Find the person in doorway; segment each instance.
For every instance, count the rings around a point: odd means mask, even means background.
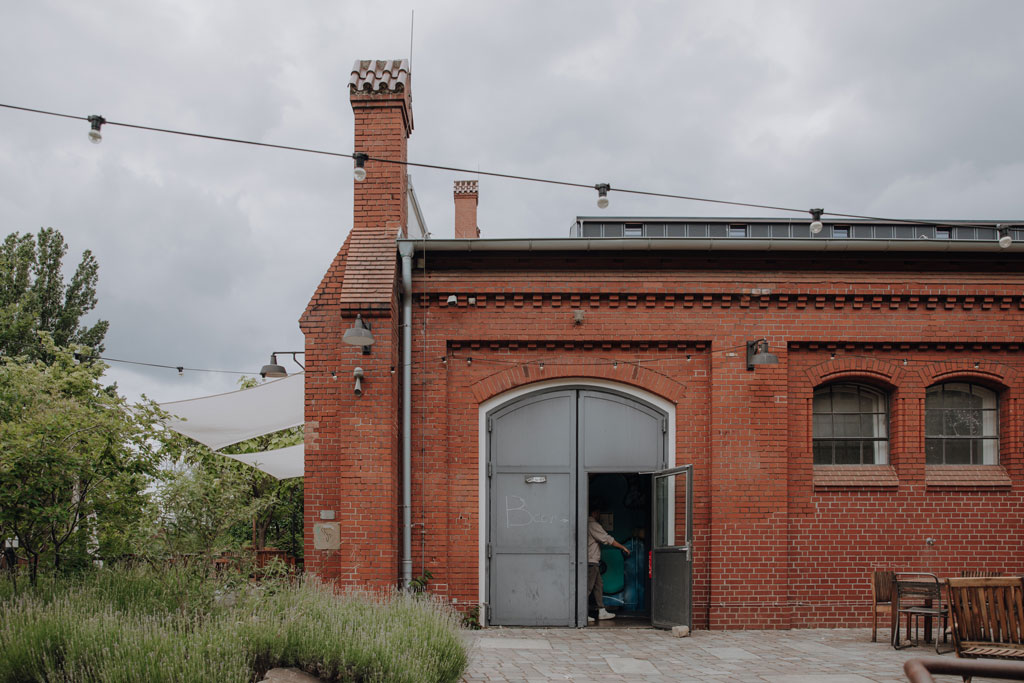
[[[587,583],[587,592],[588,596],[592,594],[598,609],[597,618],[601,620],[612,619],[615,615],[607,611],[604,606],[603,593],[603,582],[600,571],[601,553],[600,544],[607,545],[618,548],[629,557],[630,551],[609,534],[605,530],[598,520],[603,507],[599,501],[593,501],[590,506],[587,529],[587,558],[588,562]],[[588,623],[593,622],[594,618],[588,616]]]

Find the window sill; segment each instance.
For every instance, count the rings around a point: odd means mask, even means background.
[[[1010,489],[1013,483],[1006,471],[1001,465],[927,465],[925,480],[928,488],[987,489]]]
[[[856,489],[894,489],[898,487],[899,481],[894,468],[890,465],[814,465],[813,484],[815,490]]]

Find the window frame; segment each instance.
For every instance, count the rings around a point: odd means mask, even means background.
[[[811,402],[811,427],[812,461],[815,466],[856,466],[889,465],[891,453],[891,390],[867,382],[852,380],[843,380],[820,385],[814,389]],[[845,416],[859,415],[862,428],[865,416],[869,418],[868,424],[872,425],[872,437],[862,433],[855,436],[836,436],[836,415]],[[838,388],[855,389],[858,400],[858,411],[837,411],[831,398]],[[859,462],[836,462],[836,446],[843,443],[858,443]],[[860,409],[860,399],[865,396],[880,403],[881,410],[873,410],[866,412]],[[829,416],[830,434],[826,436],[818,433],[816,422],[820,416]],[[816,407],[817,400],[822,393],[827,391],[830,397],[828,412],[819,412]],[[828,462],[819,461],[819,448],[826,443],[829,447],[830,458]],[[885,428],[879,437],[879,424]]]
[[[1000,464],[1000,415],[1002,403],[999,390],[968,378],[951,379],[936,383],[926,388],[924,406],[924,448],[926,465],[944,465],[977,466]],[[940,413],[940,430],[944,432],[951,420],[946,418],[948,413],[957,410],[980,410],[980,419],[975,422],[980,425],[978,434],[936,434],[932,431],[935,424],[934,413]],[[952,385],[962,385],[967,387],[969,396],[979,396],[982,400],[982,408],[961,408],[946,405],[946,388]],[[968,462],[949,462],[949,445],[968,442]],[[942,405],[928,407],[937,389],[940,393]],[[940,444],[939,459],[934,458],[933,449]],[[985,407],[986,395],[992,399],[991,407]],[[986,431],[989,427],[991,422],[991,432]]]

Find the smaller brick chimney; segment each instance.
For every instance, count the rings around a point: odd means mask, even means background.
[[[454,235],[456,239],[471,239],[480,237],[480,232],[477,225],[478,181],[474,180],[459,180],[454,182],[455,224]]]

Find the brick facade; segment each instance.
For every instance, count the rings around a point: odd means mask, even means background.
[[[478,602],[480,593],[480,405],[509,391],[558,379],[611,382],[644,390],[675,405],[675,463],[695,465],[693,624],[705,628],[781,628],[869,624],[870,569],[926,570],[949,576],[963,569],[1024,570],[1024,419],[1021,414],[1024,385],[1024,272],[1021,251],[866,253],[852,241],[846,252],[670,251],[531,251],[527,242],[498,251],[466,250],[453,241],[418,249],[413,288],[412,403],[413,574],[432,572],[431,590],[463,604]],[[306,562],[310,570],[343,583],[385,585],[399,580],[400,524],[399,463],[400,364],[396,234],[405,219],[401,177],[377,178],[357,201],[352,232],[302,318],[307,344]],[[839,380],[880,386],[889,398],[889,462],[883,465],[815,466],[811,457],[811,399],[815,388]],[[958,378],[996,389],[999,399],[999,465],[926,466],[924,455],[924,395],[928,386]],[[341,551],[314,551],[310,528],[327,509],[337,511],[343,534]],[[372,321],[376,342],[371,357],[339,342],[357,310]],[[389,108],[388,119],[359,123],[357,108],[357,149],[375,139],[358,126],[380,126],[403,137],[382,141],[404,156],[404,120]],[[745,342],[765,337],[780,363],[746,370]],[[366,369],[366,393],[353,397],[350,373],[357,364]],[[361,234],[369,246],[356,252]]]

